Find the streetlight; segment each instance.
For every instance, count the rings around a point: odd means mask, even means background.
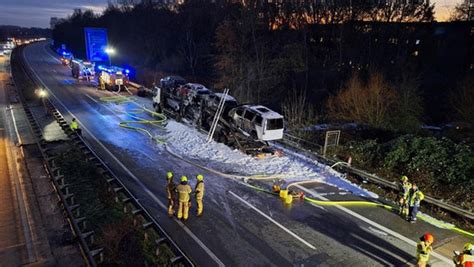
[[[48,95],[47,91],[45,89],[41,88],[40,89],[36,89],[35,92],[40,98],[42,102],[46,115],[48,112],[45,101],[45,99]]]
[[[108,55],[109,61],[109,66],[111,66],[111,56],[115,54],[116,51],[115,50],[113,47],[106,47],[104,51],[106,51],[104,52]]]

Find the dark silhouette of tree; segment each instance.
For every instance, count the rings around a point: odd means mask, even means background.
[[[469,10],[470,0],[463,0],[462,2],[456,5],[453,11],[450,15],[450,20],[453,21],[468,21],[469,19]]]
[[[453,108],[456,112],[457,118],[464,122],[469,123],[474,128],[474,76],[471,72],[463,79],[459,86],[457,90],[452,92],[451,97],[451,104]]]

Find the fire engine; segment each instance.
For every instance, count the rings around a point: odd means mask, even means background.
[[[114,66],[104,66],[100,65],[98,68],[100,72],[99,79],[99,88],[103,90],[108,89],[106,90],[120,91],[122,86],[127,86],[129,82],[129,70]]]

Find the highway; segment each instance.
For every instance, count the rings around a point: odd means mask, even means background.
[[[25,59],[39,81],[49,92],[49,98],[70,122],[73,116],[79,121],[86,141],[149,211],[198,266],[382,266],[402,266],[414,261],[415,243],[426,230],[433,232],[437,241],[448,240],[455,235],[451,232],[435,228],[422,222],[412,225],[402,220],[395,214],[380,208],[363,208],[319,207],[297,201],[287,208],[278,198],[246,187],[238,182],[213,173],[206,172],[189,163],[174,157],[139,133],[118,127],[119,122],[127,119],[126,115],[105,107],[99,98],[112,93],[99,91],[73,79],[68,68],[60,64],[44,41],[27,46],[24,51]],[[204,200],[204,216],[195,218],[195,206],[191,208],[190,219],[184,223],[167,217],[166,212],[165,175],[168,170],[173,170],[176,176],[186,175],[190,178],[201,172],[205,175],[206,193]],[[331,192],[335,198],[361,199],[352,195],[338,195],[339,189],[319,183],[302,186],[306,193],[321,198]],[[436,256],[431,259],[432,266],[449,266],[449,260],[445,257]],[[195,181],[192,177],[190,185],[194,186]]]

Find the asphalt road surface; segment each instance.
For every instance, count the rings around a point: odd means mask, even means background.
[[[379,208],[361,208],[319,207],[296,201],[291,207],[286,207],[278,198],[246,187],[236,181],[211,173],[204,172],[198,168],[174,157],[139,133],[118,127],[118,123],[127,117],[106,107],[97,99],[111,93],[98,91],[72,78],[70,69],[60,64],[53,52],[43,42],[30,45],[23,50],[25,58],[39,80],[49,91],[49,98],[70,122],[72,116],[77,118],[82,128],[85,139],[131,191],[157,219],[185,252],[200,266],[356,266],[402,266],[414,261],[415,243],[425,231],[432,231],[439,242],[455,235],[448,231],[440,230],[421,222],[414,225],[401,220],[397,215]],[[195,205],[191,210],[190,219],[183,223],[166,216],[165,172],[172,169],[176,176],[186,175],[190,178],[199,173],[205,174],[206,192],[204,200],[204,215],[199,218],[195,217]],[[307,193],[322,194],[332,193],[337,198],[339,189],[323,184],[304,185]],[[432,265],[449,266],[448,258],[434,256],[431,260]],[[359,199],[355,196],[343,195],[344,199]],[[193,187],[195,181],[191,179]]]

